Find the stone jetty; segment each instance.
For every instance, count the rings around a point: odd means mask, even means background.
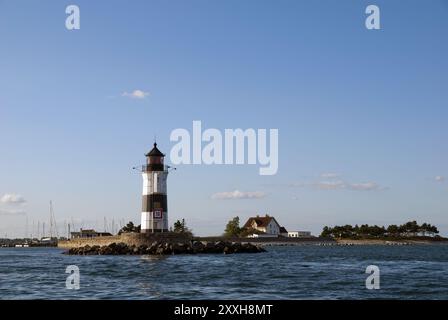
[[[96,245],[91,246],[87,245],[80,247],[73,247],[63,253],[70,255],[165,255],[188,254],[226,254],[249,253],[259,253],[267,251],[260,246],[254,245],[250,243],[228,242],[222,241],[210,242],[196,241],[188,243],[173,243],[167,242],[155,241],[149,245],[130,245],[120,242],[102,246]]]

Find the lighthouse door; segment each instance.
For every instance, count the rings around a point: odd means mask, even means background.
[[[154,225],[153,229],[157,230],[162,229],[163,229],[163,225],[162,221],[163,215],[163,209],[154,209],[153,215],[153,219]]]

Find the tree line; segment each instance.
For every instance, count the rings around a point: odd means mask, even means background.
[[[364,224],[360,226],[356,225],[354,226],[350,225],[329,227],[325,226],[321,234],[322,237],[344,238],[348,238],[352,239],[357,238],[370,238],[393,237],[407,237],[430,236],[436,236],[439,232],[436,226],[426,223],[420,225],[415,221],[410,221],[401,225],[389,225],[388,227]]]

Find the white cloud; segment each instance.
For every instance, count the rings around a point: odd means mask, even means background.
[[[348,185],[349,189],[354,190],[365,191],[376,190],[380,189],[380,188],[377,183],[373,182],[367,182],[363,183],[356,183],[350,184]]]
[[[0,216],[19,216],[26,215],[26,213],[25,211],[9,210],[0,210]]]
[[[123,98],[124,97],[127,97],[137,99],[145,99],[149,94],[149,92],[147,92],[137,89],[130,93],[126,92],[122,93]]]
[[[336,181],[321,181],[315,184],[317,188],[324,190],[330,190],[343,189],[347,186],[346,185],[343,181],[338,180]]]
[[[337,173],[322,173],[320,176],[325,179],[330,179],[339,178],[341,175]]]
[[[5,194],[0,198],[0,202],[6,204],[22,204],[26,202],[26,201],[23,196],[16,194]]]
[[[351,183],[345,182],[341,180],[338,180],[334,181],[321,181],[317,183],[314,184],[315,187],[322,190],[341,190],[346,189],[344,190],[366,191],[370,191],[383,189],[385,189],[380,187],[377,183],[373,182],[353,183]]]
[[[433,179],[435,179],[435,181],[440,182],[444,182],[445,181],[445,177],[441,176],[437,176]]]
[[[261,199],[266,197],[267,195],[266,193],[258,191],[252,192],[242,192],[238,190],[237,190],[230,192],[226,192],[216,193],[211,196],[212,199],[217,200],[223,200],[242,199]]]

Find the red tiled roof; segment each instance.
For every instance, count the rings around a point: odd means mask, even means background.
[[[272,220],[273,220],[280,226],[276,220],[275,219],[275,218],[268,216],[262,217],[258,217],[250,217],[246,223],[245,222],[244,228],[251,228],[254,222],[256,223],[257,227],[267,227],[271,221]]]

